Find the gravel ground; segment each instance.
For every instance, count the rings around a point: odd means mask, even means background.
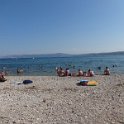
[[[46,76],[10,76],[6,77],[7,81],[3,83],[0,83],[0,124],[58,124],[124,124],[124,75],[119,75],[115,74],[117,75],[105,76],[101,75],[97,75],[93,77],[68,77]],[[81,79],[94,80],[98,82],[98,86],[78,86],[77,84]],[[33,84],[23,85],[22,81],[28,79],[33,81]]]

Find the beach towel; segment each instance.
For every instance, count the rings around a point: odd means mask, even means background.
[[[30,80],[29,80],[25,80],[24,79],[23,84],[29,84],[34,82]]]
[[[87,84],[87,86],[96,86],[97,84],[97,82],[93,80],[94,81],[89,81]]]

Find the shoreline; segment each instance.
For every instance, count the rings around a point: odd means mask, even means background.
[[[82,123],[85,124],[93,123],[91,124],[101,124],[112,123],[119,124],[124,122],[124,75],[115,74],[115,75],[106,76],[102,75],[96,75],[93,77],[69,77],[47,76],[6,76],[7,80],[6,82],[0,83],[1,87],[0,88],[0,105],[1,103],[0,112],[1,114],[0,119],[0,123],[4,124],[5,123],[14,123],[21,124],[19,123],[29,124],[33,123],[33,124],[37,123],[50,124],[55,124],[59,123],[60,124],[65,123],[78,124]],[[77,84],[81,79],[94,80],[98,82],[98,86],[78,86]],[[17,85],[26,79],[34,81],[32,84],[24,85],[25,84]]]

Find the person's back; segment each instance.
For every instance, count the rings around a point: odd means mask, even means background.
[[[104,75],[110,75],[110,71],[108,67],[106,67],[106,69],[104,71]]]
[[[56,71],[58,76],[60,76],[60,68],[56,67]]]
[[[94,76],[94,74],[95,76],[94,71],[90,71],[90,76]]]
[[[5,74],[4,72],[0,72],[0,82],[2,82],[6,81],[5,76],[4,78]]]
[[[78,75],[76,76],[83,76],[83,71],[79,69],[78,71]]]
[[[65,76],[65,72],[63,68],[61,67],[57,68],[56,66],[56,69],[58,76]]]
[[[65,76],[65,70],[63,69],[61,69],[60,75],[63,76]]]
[[[69,68],[66,68],[65,73],[66,76],[71,76],[71,74]]]
[[[95,75],[93,70],[92,72],[89,68],[87,75],[89,77],[94,76]]]

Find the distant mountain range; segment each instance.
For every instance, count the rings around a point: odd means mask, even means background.
[[[25,55],[12,55],[1,57],[2,58],[33,58],[48,57],[65,57],[80,56],[88,56],[86,55],[90,56],[105,55],[124,55],[124,51],[120,51],[116,52],[112,52],[100,53],[94,53],[80,54],[75,54],[77,55],[73,54],[68,54],[62,53],[48,54],[35,54],[27,55],[29,54]]]
[[[47,57],[68,57],[72,55],[68,54],[60,53],[57,53],[53,54],[35,54],[27,55],[29,54],[25,55],[12,55],[1,57],[4,58],[34,58]]]

